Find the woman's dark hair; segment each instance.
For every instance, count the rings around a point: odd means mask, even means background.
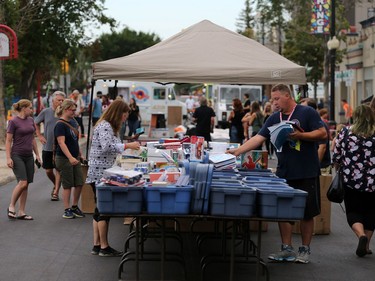
[[[241,112],[243,111],[243,108],[241,100],[238,99],[238,98],[234,98],[236,99],[233,99],[233,107],[234,111]]]
[[[255,101],[251,103],[251,113],[258,112],[260,112],[260,104],[257,102]]]

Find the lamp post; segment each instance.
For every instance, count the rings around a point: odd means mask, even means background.
[[[335,120],[335,71],[336,55],[336,51],[339,47],[340,43],[336,36],[334,36],[327,42],[327,46],[330,52],[330,68],[331,66],[330,75],[330,120],[333,121]]]
[[[336,49],[338,49],[340,43],[338,39],[336,38],[335,33],[335,0],[331,0],[331,26],[330,31],[331,39],[327,42],[327,46],[329,50],[330,54],[330,64],[331,68],[330,75],[330,120],[333,121],[335,120],[335,73],[336,53]]]

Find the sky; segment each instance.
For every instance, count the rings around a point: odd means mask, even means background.
[[[232,31],[236,31],[236,22],[241,12],[245,7],[245,0],[190,0],[186,1],[178,0],[106,0],[104,5],[106,9],[105,14],[114,18],[120,23],[118,30],[122,30],[125,27],[138,32],[141,31],[147,33],[154,33],[164,40],[170,37],[184,29],[201,21],[206,19],[216,24]],[[109,27],[103,27],[94,32],[98,36],[103,33],[110,33]]]

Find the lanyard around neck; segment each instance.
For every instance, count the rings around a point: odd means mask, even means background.
[[[289,121],[294,112],[296,108],[297,104],[293,107],[291,114],[290,112],[290,114],[287,119],[287,121]],[[280,111],[280,122],[284,121],[282,119],[282,114]]]

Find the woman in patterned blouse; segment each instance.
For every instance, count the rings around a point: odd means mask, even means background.
[[[369,248],[370,241],[375,227],[375,129],[375,114],[368,105],[360,105],[355,110],[353,115],[354,119],[354,123],[349,129],[345,128],[341,130],[335,142],[333,161],[336,167],[341,166],[343,173],[343,178],[345,189],[344,201],[346,210],[347,221],[352,230],[357,236],[359,241],[356,251],[357,256],[362,257],[373,252]]]
[[[104,170],[112,167],[115,162],[116,156],[121,153],[126,149],[134,149],[138,150],[140,146],[138,142],[134,142],[123,144],[118,137],[119,132],[123,123],[127,118],[129,113],[129,107],[127,103],[122,100],[114,100],[109,106],[95,125],[90,151],[89,156],[89,166],[86,183],[90,183],[96,195],[96,184],[100,183]],[[108,217],[101,216],[97,208],[96,207],[93,217],[93,224],[94,246],[91,252],[93,255],[106,256],[122,256],[121,252],[117,251],[110,247],[107,240],[109,219]]]

